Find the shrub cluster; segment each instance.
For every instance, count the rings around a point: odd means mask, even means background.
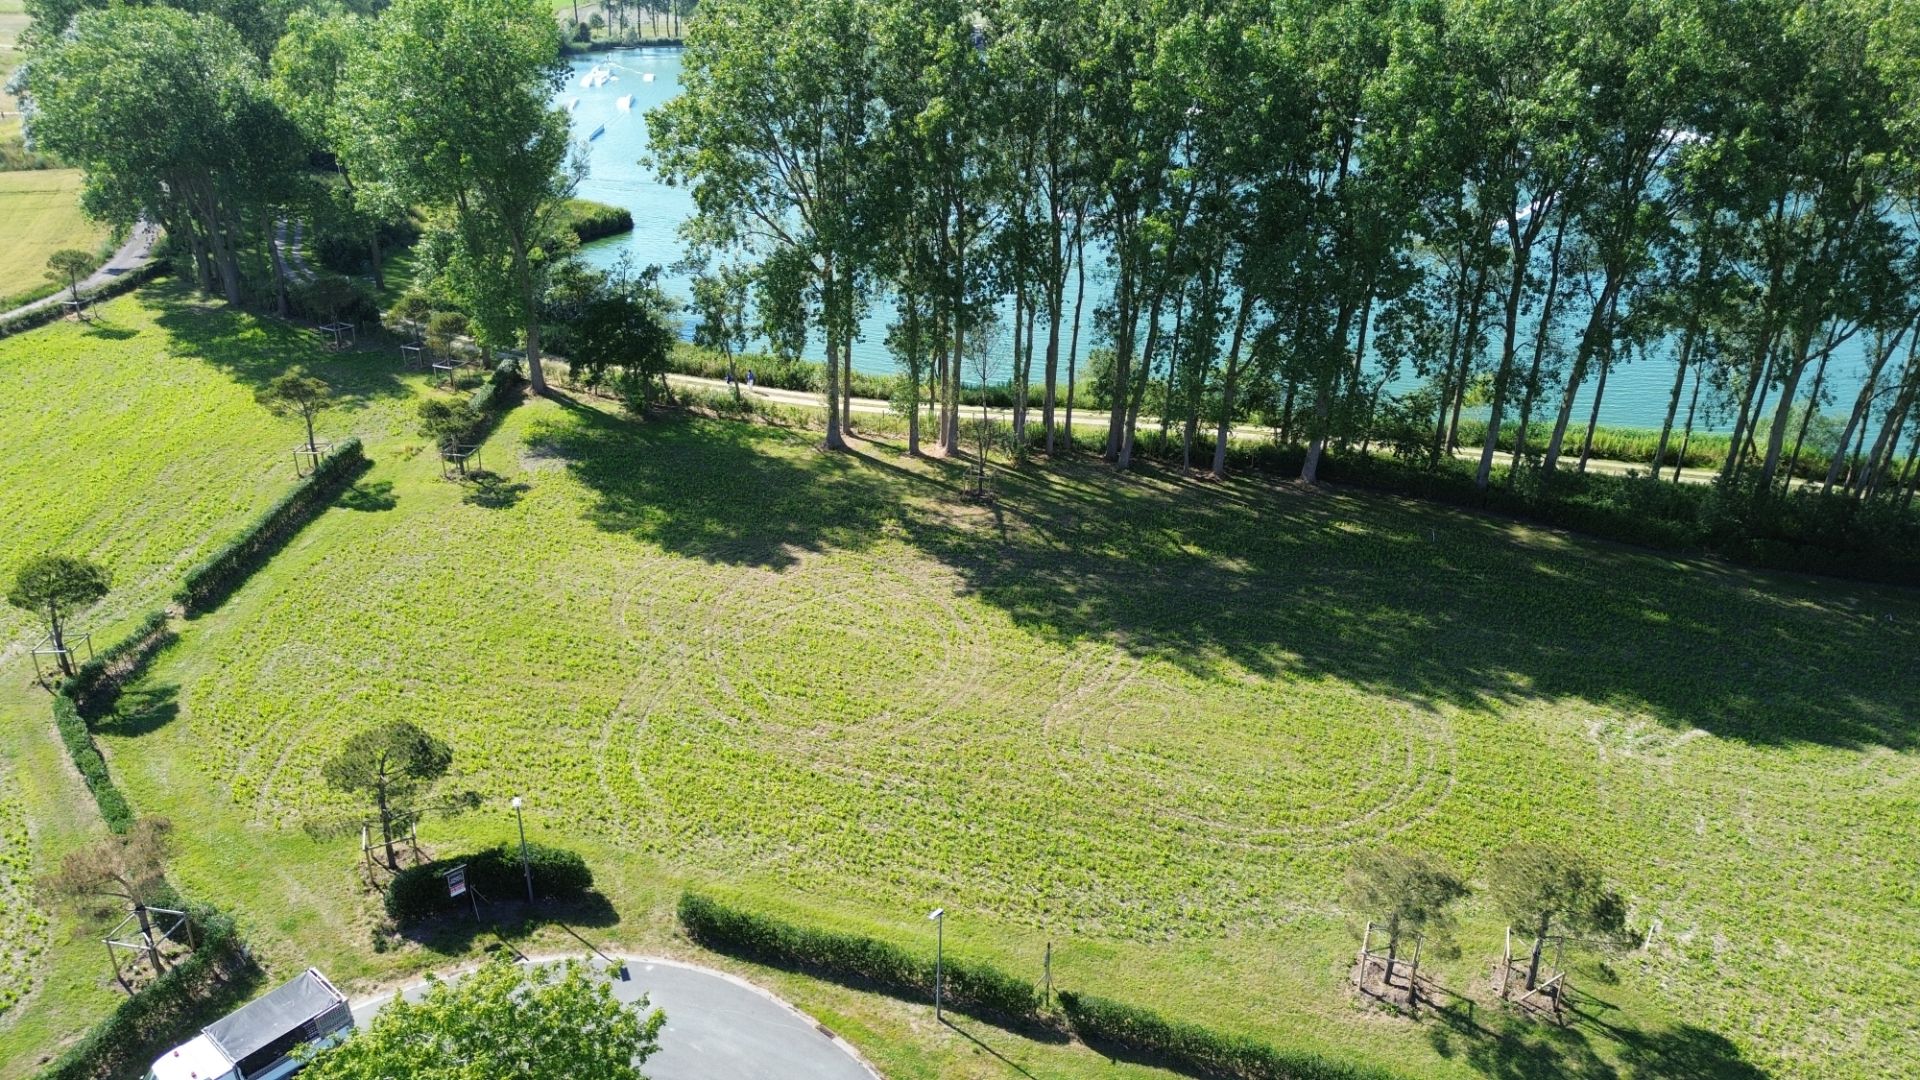
[[[252,523],[242,534],[188,571],[173,600],[189,615],[210,610],[233,591],[372,463],[365,456],[359,439],[349,439],[324,458],[312,473]]]
[[[1229,1077],[1238,1080],[1385,1080],[1392,1075],[1379,1070],[1332,1061],[1310,1053],[1284,1051],[1245,1037],[1220,1033],[1203,1027],[1167,1020],[1152,1011],[1093,996],[1061,990],[1060,1005],[1075,1033],[1090,1045],[1112,1047],[1165,1061],[1180,1070],[1199,1075]]]
[[[520,393],[526,381],[521,372],[519,361],[511,358],[501,361],[489,375],[486,381],[469,398],[467,407],[477,417],[486,418],[505,411],[519,400]]]
[[[83,293],[83,297],[90,304],[124,294],[165,274],[169,268],[164,260],[156,258],[145,265],[113,280],[90,292]],[[56,302],[9,319],[0,319],[0,338],[48,324],[64,317],[64,309],[60,303]]]
[[[579,242],[583,243],[631,231],[634,227],[631,212],[625,208],[577,198],[567,200],[565,212],[568,227],[573,231]]]
[[[89,788],[108,827],[115,833],[125,833],[135,820],[133,810],[123,794],[114,783],[75,701],[63,689],[55,694],[51,703],[55,725],[70,758]]]
[[[715,951],[874,988],[899,996],[931,998],[934,979],[934,957],[917,955],[888,942],[861,935],[805,928],[730,906],[712,898],[687,891],[678,904],[678,918],[691,939]],[[950,1007],[979,1017],[1021,1024],[1044,1023],[1041,996],[1032,983],[986,965],[948,958],[943,966],[943,997]]]
[[[245,987],[231,982],[234,975],[252,968],[232,918],[210,907],[192,905],[187,910],[197,949],[124,1002],[38,1074],[37,1080],[95,1080],[99,1077],[140,1075],[155,1057],[186,1038],[208,1019],[209,1005],[224,998],[244,996]]]
[[[469,901],[450,898],[443,877],[448,869],[466,863],[468,884],[489,900],[511,899],[524,895],[525,881],[518,845],[502,844],[471,854],[442,859],[402,870],[388,885],[385,895],[385,909],[398,925],[406,925],[463,908]],[[550,899],[571,900],[584,896],[593,886],[592,871],[577,852],[530,842],[526,850],[536,895]]]

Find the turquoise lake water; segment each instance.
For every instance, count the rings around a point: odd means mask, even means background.
[[[587,142],[589,171],[577,194],[585,198],[627,208],[635,218],[632,233],[591,244],[583,252],[590,263],[605,267],[628,255],[637,268],[657,264],[667,268],[685,256],[678,228],[695,210],[689,191],[666,186],[641,162],[649,149],[644,112],[679,93],[680,51],[671,47],[612,51],[574,59],[568,83],[555,98],[559,106],[571,106],[576,137],[586,140],[598,127],[605,130]],[[1610,376],[1600,418],[1603,425],[1658,428],[1664,416],[1676,371],[1669,353],[1655,350],[1646,357],[1616,367]],[[1844,421],[1865,376],[1866,362],[1859,339],[1842,346],[1828,366],[1825,412],[1838,412]],[[896,369],[883,343],[892,305],[882,302],[866,320],[853,350],[853,366],[861,372],[888,374]],[[1095,302],[1105,295],[1100,283],[1090,273],[1081,336],[1082,357],[1089,345]],[[1727,430],[1731,418],[1706,414],[1708,394],[1703,394],[1699,430]],[[1576,423],[1585,424],[1595,380],[1591,377],[1576,402]],[[600,86],[584,87],[581,78],[597,66],[605,66],[613,76]],[[687,297],[685,277],[668,271],[664,282],[678,300]],[[823,356],[819,340],[812,340],[806,353],[816,361]],[[1682,396],[1681,419],[1688,402]]]

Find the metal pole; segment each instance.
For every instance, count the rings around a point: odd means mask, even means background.
[[[936,965],[934,989],[934,1001],[937,1022],[942,1021],[943,1011],[943,948],[944,908],[937,908],[927,917],[936,923]]]
[[[515,811],[519,834],[520,844],[527,895],[529,905],[534,904],[534,894],[522,810],[522,798],[516,795],[510,802]]]

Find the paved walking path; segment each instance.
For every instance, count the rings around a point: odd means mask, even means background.
[[[643,1067],[650,1080],[879,1080],[877,1073],[845,1042],[770,993],[732,975],[679,962],[653,958],[626,957],[627,980],[610,983],[615,998],[630,1005],[645,993],[651,1005],[667,1012],[658,1051]],[[364,1026],[392,994],[353,1003],[355,1024]],[[422,982],[400,992],[412,1001],[425,991]],[[567,957],[540,957],[529,963],[556,964]],[[590,964],[603,972],[609,965],[596,957]]]
[[[159,236],[159,227],[143,221],[136,224],[127,239],[105,264],[80,282],[80,292],[85,296],[127,273],[143,266],[149,261],[152,249]],[[68,290],[63,289],[53,295],[0,314],[0,322],[47,307],[55,306],[70,298]]]
[[[748,392],[742,384],[743,391],[763,400],[782,406],[824,409],[824,395],[811,392],[758,387]],[[1651,467],[1645,464],[1590,458],[1587,469],[1600,474],[1624,475],[1630,471],[1645,475]],[[1108,412],[1076,409],[1073,418],[1074,430],[1097,430],[1103,432],[1110,426]],[[669,383],[685,388],[726,392],[725,380],[676,374],[669,374]],[[851,410],[857,414],[883,414],[892,412],[892,405],[884,399],[852,398]],[[1240,427],[1230,430],[1230,437],[1236,441],[1261,442],[1273,438],[1270,428]],[[1688,468],[1682,471],[1682,480],[1705,484],[1717,476],[1717,470]],[[985,411],[1003,419],[1011,410],[1003,408],[988,410],[978,406],[962,406],[962,419],[976,419]],[[1496,451],[1494,458],[1496,475],[1510,467],[1510,454]],[[1206,452],[1198,456],[1210,462],[1214,429],[1206,426],[1203,433]],[[1478,461],[1480,447],[1462,447],[1455,451],[1456,457]],[[1039,426],[1039,410],[1030,410],[1030,423]],[[1578,458],[1576,454],[1563,458],[1569,467]],[[933,415],[931,409],[923,411],[923,417],[930,422]],[[1064,423],[1064,407],[1059,407],[1056,416]],[[932,430],[923,426],[923,434]]]

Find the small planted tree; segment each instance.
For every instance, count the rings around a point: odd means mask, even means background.
[[[46,276],[54,282],[67,285],[71,299],[77,304],[79,300],[78,285],[80,279],[91,272],[96,262],[95,258],[87,252],[75,249],[64,249],[54,252],[47,260]]]
[[[1391,984],[1403,935],[1450,928],[1452,906],[1468,894],[1468,887],[1449,867],[1428,854],[1393,848],[1361,853],[1350,867],[1346,879],[1348,903],[1357,913],[1384,920],[1387,937],[1386,981]]]
[[[1623,932],[1625,921],[1624,903],[1617,893],[1607,887],[1599,869],[1579,854],[1549,845],[1519,844],[1502,851],[1493,864],[1489,893],[1502,914],[1513,924],[1527,928],[1534,938],[1524,986],[1530,991],[1536,987],[1544,946],[1549,936],[1556,933],[1610,936]]]
[[[436,356],[451,357],[457,341],[469,333],[469,319],[463,314],[458,312],[440,311],[432,314],[427,321],[425,339],[428,347]]]
[[[417,1080],[459,1080],[479,1076],[513,1076],[529,1080],[645,1080],[640,1066],[656,1052],[665,1015],[643,997],[630,1008],[614,998],[609,983],[571,960],[563,965],[521,966],[502,954],[454,983],[433,980],[418,1002],[396,997],[351,1039],[313,1055],[304,1075],[315,1080],[381,1080],[402,1075]]]
[[[155,940],[149,908],[166,900],[171,893],[164,879],[165,862],[171,850],[172,825],[166,818],[142,818],[124,834],[106,836],[88,846],[66,854],[59,870],[42,880],[40,888],[52,898],[89,905],[108,904],[113,910],[125,905],[135,917],[156,974],[165,970],[165,962]]]
[[[318,453],[314,425],[316,415],[332,406],[332,387],[323,380],[308,373],[305,368],[296,366],[277,376],[256,391],[256,401],[278,417],[298,417],[304,422],[307,436],[306,451],[310,453]]]
[[[110,589],[110,574],[104,567],[85,559],[57,554],[45,554],[28,560],[16,572],[7,599],[12,606],[37,613],[45,619],[51,644],[56,653],[62,674],[70,678],[76,673],[71,654],[66,645],[66,623],[70,614],[103,598]]]
[[[431,805],[433,790],[450,768],[453,754],[449,746],[408,721],[398,721],[355,733],[322,768],[322,775],[333,788],[371,800],[390,871],[400,869],[396,845],[399,824],[430,811],[456,812],[478,804],[478,795],[463,792]]]

